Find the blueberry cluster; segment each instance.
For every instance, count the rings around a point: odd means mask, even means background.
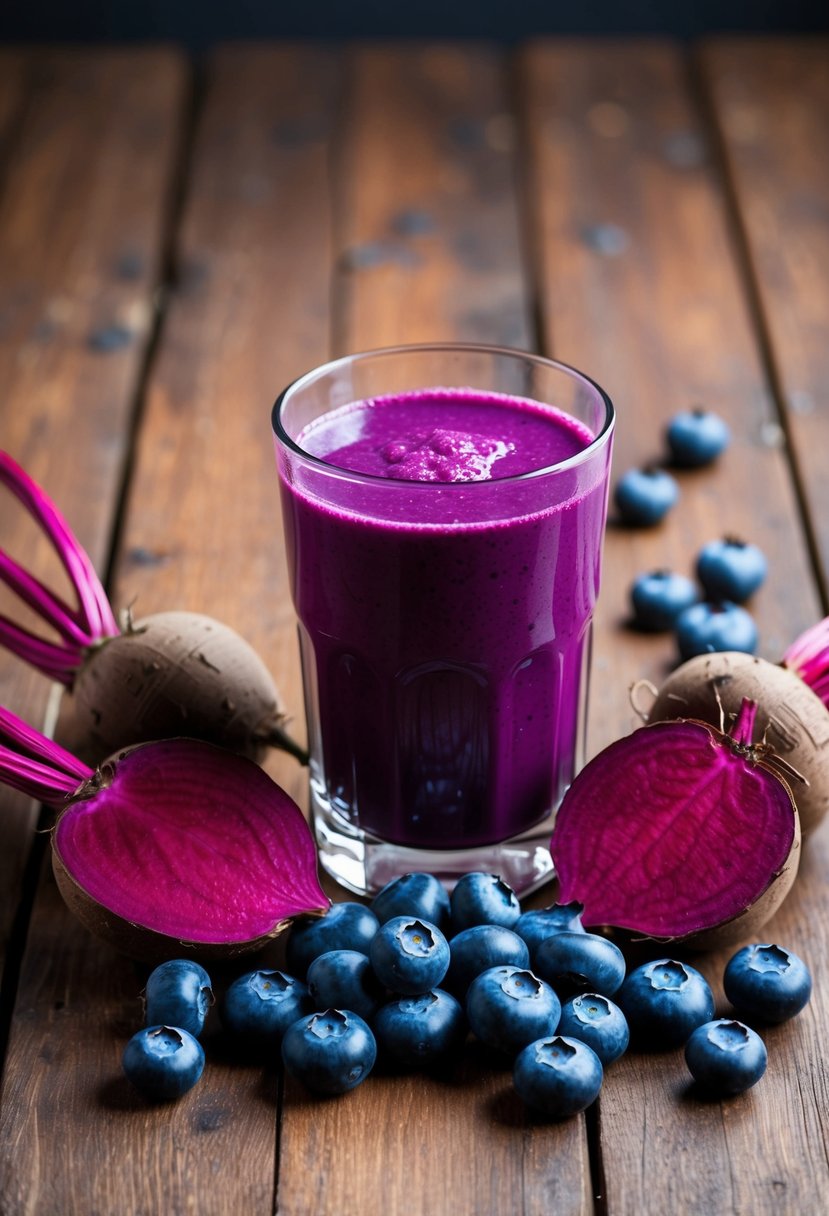
[[[696,559],[695,571],[699,586],[690,577],[668,570],[657,570],[637,576],[629,591],[634,626],[647,632],[674,631],[682,661],[704,653],[728,651],[755,653],[758,639],[757,628],[751,615],[743,605],[763,583],[767,574],[767,560],[758,546],[732,537],[726,537],[709,542],[703,546]]]
[[[727,536],[704,545],[697,558],[695,568],[697,583],[685,575],[662,569],[639,575],[630,589],[633,625],[648,632],[674,631],[680,656],[683,661],[701,654],[726,651],[755,652],[758,640],[756,625],[744,605],[767,578],[767,559],[756,545]],[[613,496],[621,521],[632,526],[657,525],[680,498],[677,480],[664,468],[650,466],[643,469],[629,469],[618,481]],[[699,407],[677,414],[667,425],[665,436],[672,464],[681,468],[698,468],[713,462],[725,449],[731,437],[726,423],[714,413]]]
[[[585,1109],[598,1095],[606,1069],[634,1042],[653,1050],[684,1046],[689,1071],[702,1088],[721,1096],[742,1092],[760,1079],[766,1067],[766,1048],[757,1032],[740,1020],[714,1017],[714,1000],[706,979],[690,965],[666,957],[627,971],[623,952],[605,937],[584,931],[577,903],[522,912],[514,891],[497,875],[476,872],[463,875],[449,896],[438,879],[425,873],[408,874],[389,883],[368,906],[354,902],[336,903],[325,917],[295,921],[286,944],[288,972],[258,969],[238,977],[227,989],[218,1007],[225,1032],[241,1055],[267,1060],[280,1052],[285,1069],[316,1094],[343,1094],[364,1081],[380,1056],[393,1066],[421,1070],[448,1065],[470,1033],[494,1052],[513,1061],[513,1086],[527,1106],[550,1118],[563,1118]],[[122,1060],[127,1077],[151,1100],[169,1100],[185,1094],[200,1078],[206,1057],[198,1039],[214,996],[205,970],[191,960],[171,960],[151,973],[145,992],[147,1026],[129,1041]],[[737,1017],[756,1023],[780,1023],[801,1010],[812,992],[809,971],[797,956],[774,944],[754,944],[737,951],[725,970],[724,989]]]

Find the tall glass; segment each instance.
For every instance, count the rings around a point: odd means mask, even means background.
[[[273,421],[291,589],[298,620],[310,753],[311,808],[322,866],[342,884],[357,893],[374,893],[396,875],[425,868],[450,882],[470,868],[498,872],[520,893],[539,885],[552,871],[548,847],[555,809],[583,759],[591,622],[599,585],[614,419],[613,405],[602,389],[576,370],[532,354],[493,347],[439,345],[388,349],[344,357],[310,372],[286,388],[274,406]],[[442,450],[443,432],[419,421],[423,401],[460,402],[468,412],[480,398],[510,412],[509,423],[541,423],[571,444],[563,457],[516,475],[455,482],[412,479],[406,465],[390,466],[382,476],[329,461],[361,435],[367,416],[383,425],[382,404],[396,401],[415,433]]]

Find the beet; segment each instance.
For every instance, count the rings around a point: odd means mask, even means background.
[[[285,717],[273,679],[255,650],[233,630],[208,616],[189,612],[175,611],[155,614],[134,623],[129,619],[123,632],[90,649],[73,679],[73,724],[77,749],[94,761],[134,744],[183,735],[212,742],[260,760],[269,746],[278,746],[304,760],[304,754],[284,731]]]
[[[728,944],[760,929],[781,903],[796,877],[800,845],[799,820],[792,793],[766,744],[752,742],[756,705],[745,701],[730,736],[702,721],[680,720],[645,726],[604,749],[578,774],[559,807],[550,849],[560,885],[559,902],[577,900],[584,904],[583,923],[590,928],[611,928],[650,938],[684,941],[697,948]]]
[[[676,669],[658,689],[642,680],[633,689],[637,705],[646,694],[652,702],[642,712],[648,724],[685,717],[715,724],[735,718],[745,697],[756,701],[764,722],[765,736],[779,758],[784,759],[803,779],[794,791],[804,839],[812,833],[829,810],[829,710],[824,702],[829,693],[829,678],[827,674],[827,622],[823,622],[809,634],[819,646],[809,651],[801,638],[790,648],[781,664],[733,651],[694,657]]]
[[[313,836],[296,803],[251,760],[202,741],[175,739],[142,745],[121,753],[95,771],[9,713],[0,708],[0,780],[61,809],[51,836],[54,875],[67,905],[89,929],[131,956],[152,961],[188,954],[209,960],[228,958],[260,949],[300,914],[324,914],[330,903],[318,884]]]
[[[40,487],[5,453],[0,450],[0,479],[35,519],[55,550],[78,599],[70,606],[8,554],[0,549],[0,579],[53,631],[54,641],[0,615],[0,644],[72,692],[75,712],[70,728],[73,750],[95,765],[120,748],[167,737],[185,736],[212,742],[259,760],[269,747],[281,748],[307,764],[307,754],[287,733],[278,691],[268,670],[253,648],[229,627],[205,615],[179,611],[159,613],[134,622],[128,611],[120,625],[90,560],[62,516]]]

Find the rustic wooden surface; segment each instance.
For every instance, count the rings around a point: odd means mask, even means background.
[[[701,543],[728,530],[758,541],[770,556],[772,575],[752,606],[770,659],[826,609],[829,526],[821,440],[827,432],[829,281],[829,46],[824,42],[723,40],[686,51],[666,43],[548,42],[504,52],[487,46],[237,47],[217,50],[198,71],[168,50],[0,53],[0,441],[58,501],[110,584],[115,605],[207,611],[241,631],[267,659],[301,733],[299,667],[282,550],[269,421],[270,402],[288,379],[332,354],[394,342],[474,338],[541,350],[582,367],[607,388],[620,411],[615,471],[661,456],[663,423],[680,408],[701,401],[728,417],[735,441],[715,469],[680,475],[682,500],[662,527],[638,533],[610,524],[596,639],[590,742],[593,751],[635,726],[627,689],[641,675],[657,681],[675,661],[670,639],[640,637],[626,627],[628,585],[638,571],[667,565],[688,571]],[[0,1099],[0,1212],[5,1213],[560,1213],[821,1213],[829,1206],[826,958],[829,953],[829,836],[824,826],[807,846],[798,886],[767,932],[808,958],[817,979],[812,1005],[794,1023],[769,1032],[770,1070],[758,1089],[726,1103],[701,1103],[690,1095],[680,1053],[627,1056],[611,1069],[595,1109],[558,1126],[527,1118],[501,1073],[472,1047],[442,1080],[376,1076],[345,1099],[319,1103],[271,1069],[240,1066],[226,1058],[213,1025],[204,1082],[172,1108],[147,1108],[120,1077],[119,1054],[139,1020],[143,970],[93,940],[64,913],[36,835],[37,807],[0,790],[3,1078]],[[41,725],[55,708],[46,682],[0,655],[1,702]],[[0,541],[46,574],[50,555],[4,498]],[[293,760],[273,758],[267,768],[303,801],[304,776]],[[726,954],[697,960],[717,989]]]

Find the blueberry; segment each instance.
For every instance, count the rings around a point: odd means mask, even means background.
[[[714,1018],[714,1001],[710,987],[702,975],[690,965],[669,959],[661,959],[639,966],[627,976],[615,999],[627,1018],[632,1033],[642,1044],[663,1048],[683,1045],[695,1028]]]
[[[449,922],[450,903],[448,894],[439,879],[428,873],[415,872],[403,875],[391,881],[374,897],[371,906],[381,924],[396,916],[415,916],[426,920],[444,930]]]
[[[612,997],[622,983],[625,975],[625,963],[623,954],[615,944],[596,934],[565,931],[548,938],[538,946],[534,966],[538,974],[556,989],[560,996],[567,996],[582,992],[593,992]]]
[[[447,971],[450,960],[450,949],[447,940],[437,926],[417,918],[402,916],[393,918],[380,927],[369,948],[371,964],[379,981],[393,991],[402,995],[415,995],[439,986]]]
[[[512,928],[520,917],[521,911],[518,899],[512,888],[497,875],[483,872],[470,872],[459,878],[450,896],[452,926],[454,934],[478,924],[492,924]]]
[[[630,1036],[627,1021],[620,1008],[606,997],[599,994],[591,993],[576,995],[563,1005],[560,1020],[557,1028],[558,1033],[584,1042],[594,1050],[605,1068],[620,1057],[628,1048]]]
[[[717,1096],[728,1096],[742,1093],[758,1082],[766,1071],[767,1059],[766,1047],[758,1034],[740,1022],[723,1018],[707,1022],[693,1031],[685,1045],[685,1059],[690,1072],[700,1087]]]
[[[255,970],[238,977],[226,991],[220,1007],[222,1023],[228,1032],[240,1041],[241,1045],[257,1050],[272,1044],[278,1046],[287,1028],[295,1021],[313,1008],[308,988],[304,983],[278,970]]]
[[[312,1091],[327,1094],[340,1094],[352,1089],[367,1077],[376,1062],[377,1046],[373,1033],[364,1020],[353,1012],[329,1009],[300,1018],[288,1028],[282,1041],[282,1057],[286,1070]]]
[[[154,1025],[143,1029],[129,1040],[123,1054],[123,1069],[128,1079],[147,1098],[158,1101],[173,1100],[188,1092],[202,1076],[205,1060],[204,1050],[198,1040],[186,1030],[162,1025]]]
[[[622,476],[615,487],[614,500],[622,520],[626,523],[637,526],[650,526],[659,523],[679,498],[679,488],[677,482],[669,473],[661,469],[649,467],[644,469],[631,469]]]
[[[724,988],[726,996],[740,1016],[759,1020],[770,1024],[783,1022],[799,1013],[809,1001],[813,982],[808,967],[797,955],[776,944],[757,943],[743,947],[728,962],[724,975]]]
[[[561,1010],[560,1002],[552,988],[529,970],[508,966],[492,967],[480,975],[470,985],[466,999],[466,1012],[470,1028],[477,1038],[488,1046],[512,1055],[523,1049],[527,1044],[554,1032],[557,1026]]]
[[[726,423],[715,413],[699,406],[690,410],[680,412],[670,421],[666,430],[666,440],[674,463],[685,468],[700,467],[712,462],[724,451],[730,440],[730,432]]]
[[[729,601],[739,604],[745,603],[764,582],[768,571],[767,559],[758,546],[730,537],[708,542],[701,550],[696,561],[696,574],[710,601]]]
[[[657,570],[637,577],[631,588],[630,595],[634,624],[641,629],[654,632],[668,630],[673,627],[680,613],[699,599],[699,594],[693,581],[683,575],[665,570]]]
[[[545,908],[530,910],[523,912],[513,929],[527,944],[530,954],[530,959],[534,960],[536,950],[543,940],[562,931],[584,932],[581,920],[583,905],[575,900],[567,904],[553,904]]]
[[[145,1022],[149,1025],[167,1024],[183,1029],[196,1037],[203,1029],[208,1010],[214,1001],[210,978],[206,971],[196,962],[186,959],[173,959],[161,964],[151,972],[144,991],[145,1011]]]
[[[530,965],[530,952],[526,942],[513,931],[498,925],[477,925],[462,931],[450,940],[450,965],[447,973],[445,986],[462,1000],[472,980],[489,968],[498,965],[512,965],[523,968]]]
[[[514,1087],[524,1103],[547,1117],[566,1118],[586,1109],[598,1096],[603,1081],[603,1070],[601,1062],[592,1048],[579,1040],[561,1035],[555,1035],[533,1042],[523,1049],[516,1059],[513,1074]]]
[[[346,901],[333,904],[327,913],[321,917],[307,918],[294,922],[288,936],[286,950],[287,969],[290,973],[304,978],[311,963],[316,957],[328,951],[340,949],[351,949],[368,954],[368,947],[379,927],[378,919],[370,908],[360,903]]]
[[[368,1021],[372,1018],[382,1003],[385,992],[375,975],[367,955],[351,950],[328,951],[314,960],[308,970],[307,981],[314,1008],[321,1009],[332,1007],[350,1009]]]
[[[374,1023],[374,1030],[378,1045],[383,1052],[407,1068],[425,1068],[445,1058],[462,1044],[466,1034],[466,1022],[462,1006],[452,995],[441,989],[434,989],[429,992],[409,997],[402,997],[386,1004],[378,1011]]]
[[[680,655],[683,661],[701,654],[729,651],[737,651],[751,654],[756,650],[758,639],[757,629],[752,617],[743,607],[731,602],[725,601],[714,603],[697,603],[682,611],[676,621],[676,636]]]

